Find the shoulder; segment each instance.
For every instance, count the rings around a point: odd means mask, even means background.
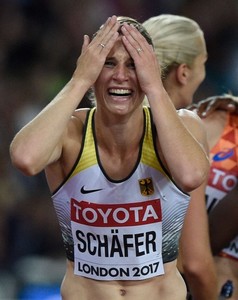
[[[186,109],[180,109],[178,110],[177,111],[179,116],[184,119],[197,120],[199,122],[201,120],[199,116],[196,113],[196,112]]]
[[[202,120],[195,112],[185,109],[181,109],[177,111],[179,112],[178,113],[185,126],[192,134],[205,148],[208,153],[208,151],[207,136],[204,124]]]
[[[79,109],[75,110],[75,111],[72,116],[68,124],[68,133],[72,130],[76,130],[79,134],[79,130],[81,133],[83,129],[87,119],[87,117],[89,113],[90,109],[86,108],[88,109],[82,108],[84,109]]]
[[[88,114],[89,114],[89,113],[91,109],[89,108],[82,108],[80,109],[76,109],[72,117],[79,122],[83,123],[84,124]]]
[[[76,155],[78,155],[79,150],[80,150],[83,137],[84,128],[87,121],[87,117],[90,110],[88,109],[77,109],[79,110],[75,110],[68,123],[67,127],[63,136],[62,151],[61,155],[60,160],[68,160],[75,156]]]
[[[59,159],[47,166],[46,170],[47,179],[49,187],[51,191],[55,191],[62,183],[71,171],[79,155],[82,143],[84,129],[89,109],[80,109],[75,111],[70,119],[63,135],[61,155],[60,155]]]
[[[177,110],[178,114],[184,123],[190,127],[194,125],[202,128],[204,127],[202,120],[194,111],[191,111],[187,109],[179,109],[181,110]]]

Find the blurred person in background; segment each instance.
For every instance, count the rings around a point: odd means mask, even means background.
[[[209,220],[209,227],[211,246],[212,252],[214,256],[218,277],[218,283],[220,291],[227,280],[231,280],[233,285],[233,294],[229,299],[233,300],[238,299],[238,199],[238,161],[237,157],[238,149],[238,98],[230,94],[226,94],[219,97],[204,100],[198,103],[194,107],[202,118],[207,130],[209,145],[210,149],[211,169],[206,192],[206,197]]]
[[[31,121],[19,131],[11,143],[10,150],[12,163],[26,175],[35,175],[44,169],[59,221],[68,260],[65,275],[61,289],[63,299],[80,299],[84,300],[101,299],[155,300],[159,298],[166,300],[184,300],[186,296],[186,287],[177,269],[178,243],[184,217],[190,198],[188,194],[205,180],[209,169],[209,164],[204,146],[206,141],[204,129],[199,118],[193,112],[185,110],[176,111],[162,84],[160,70],[152,45],[151,39],[141,24],[130,18],[119,18],[112,16],[100,29],[92,40],[85,34],[81,55],[78,59],[76,69],[71,79],[53,100]],[[85,94],[93,86],[97,107],[90,109],[80,109],[75,111]],[[134,223],[126,222],[128,207],[131,215],[134,215]],[[150,108],[142,106],[145,94],[149,102]],[[122,220],[126,223],[121,230]],[[101,221],[95,220],[100,216]]]
[[[206,47],[203,32],[197,23],[190,19],[182,16],[170,15],[166,14],[151,18],[143,23],[145,27],[152,37],[157,56],[164,74],[163,83],[172,100],[177,108],[192,106],[192,96],[205,76]],[[206,189],[206,198],[213,197],[211,193],[215,193],[214,198],[218,198],[214,188],[212,192],[209,186],[211,182],[217,179],[218,174],[214,173],[212,165],[207,187],[204,186],[191,193],[192,199],[186,217],[181,237],[180,248],[179,266],[187,282],[189,290],[193,299],[216,299],[221,288],[226,281],[230,277],[234,280],[233,269],[237,269],[235,263],[230,263],[232,267],[219,266],[215,258],[216,270],[211,255],[211,249],[209,241],[208,219],[206,211],[205,190]],[[236,108],[236,98],[231,95],[212,96],[197,105],[193,105],[197,109],[197,113],[208,117],[203,119],[208,135],[208,143],[212,158],[214,149],[212,149],[222,136],[222,131],[230,130],[234,144],[232,147],[234,151],[232,158],[233,162],[232,169],[236,164],[235,148]],[[214,246],[215,240],[214,234],[211,232],[212,246]],[[224,277],[224,274],[226,269],[231,269]],[[233,243],[233,251],[238,248]],[[211,201],[207,199],[207,203],[216,202],[215,200]],[[219,279],[217,288],[216,279],[217,275]],[[229,148],[230,139],[226,145]],[[221,185],[220,181],[215,184]]]
[[[203,32],[199,25],[194,21],[186,17],[182,16],[167,14],[162,14],[146,20],[143,24],[151,36],[153,41],[156,55],[161,67],[163,74],[162,80],[165,88],[174,104],[177,110],[188,106],[192,103],[194,94],[199,86],[205,78],[205,65],[207,58],[207,50]],[[208,231],[208,222],[205,201],[205,193],[206,181],[204,184],[190,193],[191,197],[191,201],[186,215],[181,237],[180,244],[179,269],[183,274],[187,283],[189,291],[195,300],[216,300],[218,295],[217,288],[217,282],[215,268],[211,252]]]

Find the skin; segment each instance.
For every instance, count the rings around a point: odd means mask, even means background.
[[[204,118],[208,116],[217,110],[223,110],[235,113],[238,113],[238,97],[236,97],[230,94],[227,94],[223,95],[213,96],[203,100],[202,100],[197,103],[192,103],[188,108],[194,111],[202,118]]]
[[[191,193],[191,199],[185,219],[180,241],[180,252],[178,262],[179,269],[183,274],[189,287],[190,292],[195,300],[217,300],[217,281],[215,268],[210,246],[208,230],[208,221],[205,202],[205,196],[206,180],[202,185]],[[207,54],[205,41],[203,37],[201,37],[200,43],[202,43],[203,51],[195,60],[193,65],[189,67],[186,64],[182,64],[177,67],[172,69],[168,76],[163,82],[166,90],[170,96],[176,108],[179,109],[191,105],[194,93],[205,78],[205,65],[207,58]],[[206,141],[206,150],[209,154],[209,147]],[[202,242],[197,243],[198,240]]]
[[[181,111],[177,113],[168,95],[164,89],[160,77],[160,70],[152,48],[135,28],[126,24],[122,28],[123,36],[119,36],[117,31],[120,25],[115,16],[109,18],[95,38],[90,42],[89,37],[85,36],[81,55],[78,60],[76,69],[71,79],[62,90],[41,113],[18,133],[11,144],[10,148],[11,158],[14,165],[27,175],[34,175],[45,169],[47,179],[50,190],[54,191],[63,181],[73,166],[81,147],[83,128],[87,110],[75,110],[87,90],[93,85],[97,101],[95,116],[95,124],[99,155],[101,163],[107,175],[116,180],[125,178],[132,171],[138,158],[139,146],[143,130],[143,111],[142,102],[146,93],[151,108],[157,132],[156,146],[166,167],[178,186],[185,191],[189,192],[198,187],[206,178],[209,167],[208,158],[202,146],[205,140],[205,134],[199,118],[193,113],[189,111]],[[185,300],[186,294],[185,285],[177,269],[176,260],[164,265],[165,271],[164,275],[141,281],[100,281],[74,275],[72,262],[67,262],[65,277],[62,283],[61,292],[63,299],[98,300],[124,299],[129,300],[161,299],[166,300]],[[129,95],[115,96],[109,92],[118,90],[130,91]],[[101,47],[99,43],[103,43],[107,47]],[[177,154],[175,158],[174,151],[175,146]],[[171,125],[176,129],[171,132]],[[186,163],[193,160],[194,164]],[[138,52],[138,47],[144,50]]]

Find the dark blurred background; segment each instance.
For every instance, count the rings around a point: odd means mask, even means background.
[[[130,16],[141,22],[152,16],[164,13],[169,13],[182,15],[192,18],[199,23],[205,34],[209,58],[207,64],[207,77],[195,95],[195,101],[217,94],[228,92],[238,95],[238,0],[232,0],[0,0],[0,137],[0,299],[59,299],[59,286],[64,274],[65,258],[60,233],[47,186],[43,174],[30,178],[24,176],[12,167],[9,158],[9,145],[15,133],[27,122],[39,112],[56,94],[70,78],[81,50],[83,34],[93,34],[106,19],[113,14]]]

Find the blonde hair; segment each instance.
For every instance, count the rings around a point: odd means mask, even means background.
[[[163,79],[165,79],[173,67],[185,63],[190,67],[192,66],[195,59],[205,49],[200,39],[204,39],[204,35],[202,30],[196,22],[186,17],[182,16],[167,14],[161,14],[161,15],[149,18],[148,20],[143,23],[143,25],[150,35],[153,41],[154,47],[155,52],[158,60],[161,66]]]

